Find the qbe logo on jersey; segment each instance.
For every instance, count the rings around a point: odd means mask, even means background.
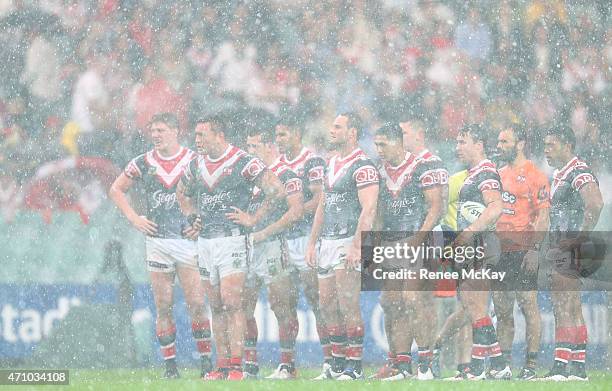
[[[358,185],[363,184],[370,183],[374,183],[378,182],[378,173],[374,167],[364,167],[357,170],[355,174],[355,180]]]

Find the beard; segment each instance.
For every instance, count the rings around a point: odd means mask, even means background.
[[[497,158],[502,161],[506,163],[510,163],[514,161],[516,158],[518,154],[518,149],[517,151],[516,145],[515,147],[509,150],[503,151],[499,151],[497,154]]]

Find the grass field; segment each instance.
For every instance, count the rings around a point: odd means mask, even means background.
[[[11,389],[22,390],[42,388],[56,390],[66,389],[75,390],[189,390],[223,390],[227,391],[258,390],[272,391],[281,390],[301,391],[336,390],[408,390],[415,387],[420,391],[447,390],[449,391],[464,390],[498,391],[512,389],[519,391],[541,391],[606,390],[612,390],[612,374],[601,372],[589,372],[590,379],[589,383],[577,382],[566,382],[562,383],[548,382],[490,381],[478,382],[458,382],[430,381],[423,382],[411,381],[388,383],[377,381],[366,381],[338,382],[330,381],[316,382],[308,380],[318,374],[316,370],[303,370],[300,374],[300,379],[292,381],[277,381],[263,380],[236,382],[221,381],[209,382],[204,382],[199,379],[197,371],[193,370],[181,371],[182,378],[175,380],[164,380],[160,378],[162,370],[119,370],[95,371],[73,370],[70,374],[70,386],[39,387],[29,386],[2,387],[2,389]],[[372,369],[366,373],[374,372]]]

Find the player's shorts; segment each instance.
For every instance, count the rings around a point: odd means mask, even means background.
[[[147,236],[145,240],[145,247],[147,267],[150,272],[174,272],[178,264],[196,269],[198,264],[197,249],[196,242],[185,239],[159,238],[151,237]]]
[[[563,250],[556,248],[550,248],[546,253],[546,257],[545,259],[548,264],[551,265],[552,270],[568,277],[578,278],[578,265],[575,259],[573,251]]]
[[[478,269],[490,269],[495,267],[499,261],[501,254],[501,247],[499,239],[493,232],[479,232],[470,243],[463,246],[462,253],[458,249],[454,249],[454,263],[456,267],[467,269],[471,268]]]
[[[247,272],[247,261],[248,247],[246,234],[237,236],[213,238],[198,238],[197,246],[198,248],[198,258],[201,278],[204,280],[210,280],[211,285],[218,285],[221,279],[233,274]]]
[[[349,237],[340,239],[321,239],[318,254],[318,262],[317,273],[319,279],[328,278],[334,276],[334,271],[345,269],[345,264],[348,245],[349,247],[353,240],[353,236]],[[361,271],[361,264],[359,264],[355,270],[357,271]]]
[[[305,260],[305,256],[306,250],[308,243],[309,239],[308,235],[292,239],[287,239],[286,241],[288,253],[288,259],[290,267],[293,271],[305,271],[310,270],[310,267],[306,264]]]
[[[495,271],[506,273],[503,282],[496,281],[493,285],[493,290],[510,291],[530,291],[537,290],[538,273],[529,273],[524,270],[523,265],[523,260],[527,252],[528,251],[513,251],[509,252],[503,252],[497,264],[494,268]]]
[[[396,249],[399,244],[401,250],[399,254],[394,251],[394,257],[389,258],[385,257],[385,259],[380,265],[386,270],[399,270],[403,269],[412,270],[419,270],[423,268],[425,263],[423,253],[416,248],[414,254],[411,250],[403,251],[403,249],[405,244],[411,244],[410,240],[412,236],[407,238],[390,241],[382,241],[380,246]]]
[[[248,270],[247,281],[249,285],[254,285],[258,279],[264,282],[266,285],[271,283],[275,278],[283,274],[285,270],[286,261],[282,258],[286,257],[285,252],[283,248],[284,244],[280,239],[274,239],[254,244],[250,250],[248,261]]]

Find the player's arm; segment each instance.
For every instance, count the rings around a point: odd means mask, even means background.
[[[114,202],[131,224],[142,233],[153,236],[157,234],[157,225],[152,221],[143,216],[138,215],[135,210],[131,206],[127,196],[127,193],[133,184],[133,180],[128,177],[125,173],[121,173],[116,179],[109,190],[109,196],[113,202]]]
[[[247,227],[252,227],[263,218],[266,216],[276,203],[281,202],[287,195],[280,179],[269,170],[265,169],[255,180],[255,185],[264,191],[264,199],[258,209],[252,215],[236,207],[230,207],[233,211],[226,214],[229,219],[237,224]]]
[[[503,212],[503,203],[500,190],[483,190],[482,195],[486,206],[480,217],[466,229],[476,232],[486,230],[490,226],[495,224]]]
[[[354,268],[358,266],[361,260],[361,240],[362,232],[367,231],[371,231],[376,217],[379,189],[379,184],[372,184],[358,189],[358,198],[362,209],[358,221],[351,248],[347,252],[346,262],[349,268]]]
[[[320,236],[321,228],[323,224],[325,203],[325,197],[321,196],[314,215],[313,222],[309,239],[305,255],[305,260],[308,265],[313,268],[317,266],[316,259],[316,244]]]
[[[187,186],[183,182],[182,178],[177,185],[176,194],[180,209],[185,216],[189,216],[197,213],[197,210],[195,204],[190,196],[187,195]]]
[[[433,229],[445,213],[444,187],[443,185],[431,186],[423,192],[428,207],[428,211],[424,221],[418,233],[416,233],[417,238],[417,243],[419,244],[423,243],[429,232],[433,230]]]
[[[323,190],[323,186],[322,183],[310,183],[309,188],[312,194],[312,199],[304,203],[304,214],[312,214],[316,213]]]
[[[581,187],[579,191],[580,195],[581,196],[585,207],[583,221],[580,230],[584,232],[592,231],[598,223],[600,215],[604,205],[602,195],[599,187],[596,182],[590,182]]]
[[[304,204],[303,201],[303,191],[299,191],[287,196],[287,201],[288,209],[278,220],[267,226],[263,229],[253,234],[253,241],[256,243],[270,236],[282,231],[298,221],[303,217]]]
[[[474,233],[487,230],[488,227],[496,223],[503,211],[503,203],[500,190],[492,189],[490,190],[483,190],[482,193],[483,199],[486,206],[479,218],[461,232],[455,241],[458,244],[464,244],[471,239]]]
[[[255,180],[256,185],[261,189],[265,189],[264,194],[264,199],[261,206],[254,215],[255,223],[265,216],[266,216],[273,207],[287,198],[287,194],[281,180],[270,170],[266,169]]]

